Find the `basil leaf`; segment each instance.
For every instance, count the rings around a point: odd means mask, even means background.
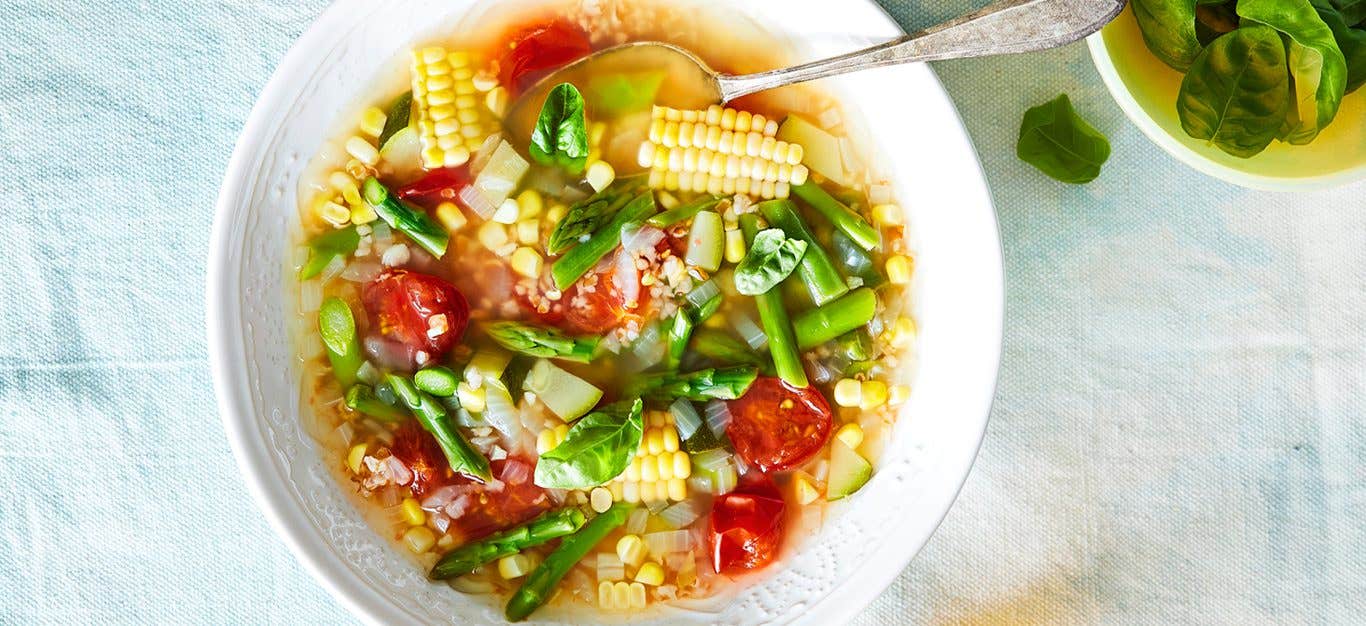
[[[1347,80],[1346,60],[1331,31],[1308,0],[1239,0],[1236,13],[1245,20],[1269,26],[1288,38],[1286,55],[1291,81],[1292,103],[1286,113],[1286,128],[1280,132],[1286,142],[1298,145],[1310,143],[1336,116],[1344,94]]]
[[[309,259],[300,270],[299,279],[306,280],[319,275],[337,256],[348,256],[354,252],[358,246],[360,237],[355,226],[349,226],[343,229],[327,232],[315,238],[309,244],[310,252]]]
[[[1351,93],[1366,83],[1366,26],[1350,27],[1350,18],[1340,9],[1333,7],[1328,0],[1311,0],[1319,16],[1331,30],[1338,45],[1345,57],[1347,69],[1346,93]],[[1360,0],[1358,5],[1362,11],[1366,13],[1366,0]]]
[[[1276,31],[1266,26],[1255,25],[1241,28],[1215,39],[1198,57],[1183,80],[1177,102],[1177,109],[1183,128],[1190,137],[1208,141],[1230,155],[1246,158],[1260,153],[1275,138],[1289,107],[1289,79],[1287,75],[1285,47]]]
[[[1188,69],[1203,47],[1197,32],[1196,10],[1197,0],[1132,0],[1131,5],[1146,46],[1159,59],[1169,66],[1180,71]]]
[[[412,92],[408,91],[401,95],[390,105],[383,128],[377,142],[381,148],[387,143],[389,139],[399,131],[409,126],[411,118]]]
[[[738,292],[745,295],[759,295],[767,292],[791,274],[797,266],[806,252],[808,245],[805,241],[787,238],[781,228],[771,228],[761,231],[756,235],[748,252],[738,265],[734,272],[734,283]]]
[[[557,358],[586,363],[592,360],[599,342],[598,337],[572,338],[552,328],[514,321],[503,321],[485,325],[484,330],[493,340],[509,350],[531,356],[547,358]]]
[[[1106,137],[1091,126],[1075,112],[1066,94],[1061,94],[1053,100],[1030,109],[1024,114],[1017,146],[1017,156],[1052,178],[1066,183],[1079,184],[1095,180],[1110,154],[1110,146]]]
[[[640,444],[643,434],[642,401],[637,399],[630,403],[619,402],[587,415],[575,423],[561,444],[541,455],[535,470],[534,484],[544,488],[573,489],[586,489],[606,483],[624,472]]]
[[[551,90],[546,99],[532,133],[529,153],[537,163],[562,167],[572,173],[582,172],[586,163],[588,152],[588,142],[584,110],[584,101],[580,93],[572,84],[562,83]]]

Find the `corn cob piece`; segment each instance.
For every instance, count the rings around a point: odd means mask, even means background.
[[[738,193],[769,199],[788,197],[791,186],[805,183],[810,173],[801,162],[805,152],[802,146],[775,139],[779,124],[761,115],[715,105],[705,110],[684,110],[655,106],[648,138],[641,146],[638,156],[639,165],[650,169],[649,186],[660,189],[728,195]]]
[[[421,142],[423,163],[426,168],[455,167],[464,164],[493,130],[495,125],[477,98],[468,52],[448,51],[438,45],[413,50],[411,75],[416,124]]]
[[[679,436],[671,414],[657,411],[649,414],[649,421],[638,450],[623,474],[607,485],[614,502],[638,502],[651,503],[683,500],[687,498],[687,480],[692,474],[691,459],[686,451],[681,450]]]

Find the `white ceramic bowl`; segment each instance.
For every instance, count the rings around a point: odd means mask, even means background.
[[[1086,40],[1094,63],[1107,88],[1126,115],[1150,140],[1179,160],[1202,173],[1247,188],[1272,191],[1306,191],[1330,188],[1366,179],[1366,90],[1347,95],[1333,123],[1312,144],[1297,146],[1275,142],[1262,153],[1249,159],[1242,159],[1228,155],[1206,142],[1189,137],[1182,128],[1175,107],[1182,74],[1162,64],[1146,49],[1131,8],[1126,8],[1113,22]]]
[[[297,221],[295,190],[304,164],[328,136],[337,112],[352,104],[381,66],[410,44],[412,34],[467,10],[471,0],[341,0],[322,14],[284,59],[253,110],[229,164],[217,205],[207,279],[207,323],[212,366],[222,421],[246,482],[274,528],[318,581],[358,616],[371,623],[477,623],[501,621],[501,606],[427,582],[415,566],[367,525],[323,465],[317,444],[302,430],[289,330],[292,279],[286,269],[289,234]],[[928,67],[917,65],[869,72],[834,82],[871,121],[913,225],[917,260],[914,310],[921,329],[914,391],[868,486],[836,508],[820,536],[784,558],[780,568],[739,590],[733,602],[718,613],[653,612],[646,618],[740,624],[781,623],[831,624],[849,618],[875,598],[921,548],[947,512],[968,473],[982,437],[994,392],[1002,329],[1003,283],[999,240],[990,198],[977,159],[950,101]],[[845,2],[836,10],[821,0],[756,0],[739,7],[794,44],[802,57],[833,54],[901,34],[892,21],[869,0]],[[565,613],[547,609],[532,617],[544,620],[570,619]]]

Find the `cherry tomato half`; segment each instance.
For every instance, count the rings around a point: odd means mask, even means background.
[[[389,270],[363,287],[361,296],[374,332],[388,338],[427,352],[430,360],[437,360],[453,347],[463,334],[469,318],[469,306],[463,294],[447,280],[436,276],[403,270]],[[446,331],[435,335],[430,332],[433,328],[432,318],[444,314]]]
[[[509,48],[504,54],[500,62],[500,80],[515,96],[554,70],[586,56],[591,52],[591,45],[587,34],[576,25],[565,21],[552,21],[527,27],[514,34],[509,41]]]
[[[829,437],[832,426],[832,412],[826,399],[813,387],[800,388],[792,386],[776,377],[760,377],[741,398],[727,403],[733,417],[726,431],[737,453],[747,462],[767,472],[783,471],[804,463],[822,450]]]
[[[710,516],[709,550],[714,571],[721,574],[733,574],[763,568],[775,559],[782,543],[785,502],[771,478],[764,474],[752,472],[742,477],[736,489],[715,499]]]
[[[456,483],[468,483],[469,490],[463,493],[464,500],[460,506],[463,510],[460,515],[452,518],[448,532],[454,535],[461,543],[478,539],[493,533],[524,523],[551,508],[552,502],[544,489],[533,483],[534,460],[518,457],[510,457],[503,460],[491,462],[491,468],[497,481],[487,484],[475,483],[462,476],[455,477]]]
[[[420,498],[431,491],[449,482],[449,465],[435,439],[415,421],[407,421],[394,434],[394,443],[390,446],[391,453],[407,466],[414,476],[409,486],[413,496]]]
[[[468,165],[463,165],[455,168],[444,168],[433,170],[417,180],[396,189],[395,193],[399,198],[417,203],[430,208],[444,202],[456,200],[460,189],[470,184],[471,180]]]

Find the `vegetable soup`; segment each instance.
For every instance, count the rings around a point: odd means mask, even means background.
[[[303,398],[316,437],[361,509],[431,578],[468,593],[499,595],[509,621],[523,620],[545,605],[572,605],[626,614],[685,599],[713,597],[816,535],[830,502],[857,496],[910,389],[904,384],[917,329],[906,304],[915,261],[906,244],[904,214],[857,137],[859,125],[831,97],[812,88],[789,88],[721,104],[684,109],[661,67],[621,67],[561,83],[554,71],[591,53],[630,40],[663,40],[690,48],[716,67],[736,72],[767,69],[787,62],[758,28],[687,5],[589,1],[487,6],[459,24],[421,39],[350,115],[301,181],[298,323]],[[527,134],[504,120],[518,106],[535,114]]]

